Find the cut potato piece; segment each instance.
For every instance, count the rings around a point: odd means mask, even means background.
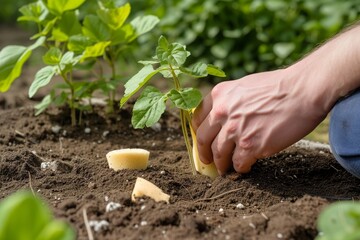
[[[142,170],[147,168],[150,152],[144,149],[136,148],[127,148],[129,149],[125,149],[115,150],[111,151],[106,154],[106,157],[110,168],[114,169],[115,171],[125,169],[135,169]]]
[[[144,196],[150,197],[151,198],[157,202],[162,201],[169,203],[170,195],[166,194],[158,187],[154,184],[140,177],[137,177],[131,198],[132,198],[132,201],[136,201],[136,198]]]
[[[196,135],[193,130],[192,127],[190,127],[193,144],[193,154],[194,164],[196,171],[203,175],[210,177],[211,179],[215,179],[218,175],[219,176],[217,169],[214,163],[215,162],[213,162],[209,164],[205,164],[200,160],[198,152],[197,144]]]

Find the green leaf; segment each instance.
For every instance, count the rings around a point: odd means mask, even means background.
[[[57,220],[53,220],[45,226],[45,227],[37,237],[35,240],[68,240],[75,239],[75,233],[71,227],[66,223],[63,221]]]
[[[48,40],[55,40],[61,42],[65,42],[69,40],[70,36],[76,35],[81,33],[81,26],[74,11],[68,11],[63,14],[61,18],[57,23],[57,27],[52,30],[52,37]]]
[[[186,47],[182,44],[176,43],[169,44],[165,37],[161,36],[159,39],[157,48],[156,49],[156,54],[157,58],[161,63],[162,64],[170,64],[174,66],[179,67],[183,65],[190,54],[190,52],[186,51]]]
[[[130,79],[128,80],[124,86],[125,88],[125,92],[120,102],[120,105],[123,106],[128,99],[133,95],[142,87],[146,84],[149,79],[161,70],[160,68],[156,70],[155,71],[151,65],[146,65],[136,74]]]
[[[49,10],[54,14],[58,16],[60,16],[66,11],[77,9],[79,7],[86,1],[84,0],[44,0],[44,2]]]
[[[50,81],[56,72],[56,68],[52,66],[46,66],[38,71],[35,76],[35,78],[31,85],[29,89],[29,96],[30,98],[34,96],[38,90],[40,88],[47,85]]]
[[[35,116],[37,116],[43,112],[51,105],[52,101],[53,100],[51,95],[49,94],[50,95],[46,95],[39,104],[35,105],[34,108],[36,110],[35,112]]]
[[[139,16],[132,20],[130,24],[132,25],[135,30],[136,34],[139,36],[144,34],[148,32],[154,28],[159,22],[160,21],[158,17],[151,15],[147,15],[149,16]]]
[[[126,4],[118,8],[108,9],[104,8],[97,11],[97,14],[102,21],[109,27],[114,30],[119,29],[124,24],[130,13],[131,9],[130,5],[131,4],[127,3]]]
[[[35,239],[45,226],[51,221],[52,217],[50,212],[48,208],[44,206],[42,202],[37,198],[36,198],[29,192],[25,192],[21,191],[11,195],[3,200],[0,204],[0,240],[7,240],[11,239],[22,240]]]
[[[193,77],[197,78],[206,77],[208,74],[207,68],[207,64],[203,63],[197,63],[195,64],[189,68],[180,67],[181,72],[182,72]]]
[[[95,57],[102,56],[104,53],[106,49],[110,44],[112,42],[109,41],[105,42],[99,42],[92,46],[87,46],[82,56],[81,61],[86,60],[84,59]]]
[[[321,212],[317,221],[318,230],[322,233],[321,237],[315,239],[330,240],[344,239],[351,240],[355,240],[360,239],[360,203],[356,202],[348,201],[343,201],[329,205],[325,210]]]
[[[226,76],[225,72],[220,69],[219,67],[209,64],[207,66],[207,71],[209,75],[220,77],[226,77]]]
[[[166,103],[165,105],[166,98],[164,94],[154,87],[148,86],[144,90],[134,105],[133,112],[132,121],[132,125],[136,128],[140,128],[149,127],[156,123],[164,112],[166,108]]]
[[[289,43],[283,42],[285,43],[276,43],[273,48],[274,53],[279,57],[283,59],[287,57],[292,53],[295,48],[295,44],[293,43]]]
[[[39,0],[39,1],[22,6],[19,10],[22,14],[17,20],[20,21],[29,21],[39,23],[43,21],[46,17],[48,15],[48,11],[46,7],[44,6],[43,2]]]
[[[13,81],[21,75],[23,65],[27,60],[30,56],[33,50],[43,44],[46,38],[39,38],[34,44],[28,47],[20,46],[8,46],[4,48],[0,51],[0,92],[4,92],[9,89]]]
[[[47,51],[43,57],[43,60],[45,64],[50,65],[55,65],[59,64],[62,56],[62,53],[60,49],[55,47],[52,47]]]
[[[76,53],[82,53],[86,48],[87,47],[95,43],[89,39],[91,38],[83,35],[75,35],[70,37],[67,45],[68,49]]]
[[[124,44],[129,43],[134,40],[136,39],[136,35],[135,30],[130,24],[125,24],[125,25],[118,29],[112,32],[111,39],[111,45]]]
[[[174,103],[176,107],[185,110],[190,110],[197,107],[200,103],[202,99],[202,96],[200,91],[196,89],[192,88],[184,88],[186,89],[177,90],[173,89],[169,92],[168,96],[170,100]]]
[[[82,30],[83,34],[88,37],[92,40],[97,42],[98,41],[107,41],[109,40],[111,35],[109,27],[104,23],[98,17],[94,15],[90,15],[85,17]]]

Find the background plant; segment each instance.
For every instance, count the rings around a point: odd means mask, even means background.
[[[30,56],[33,49],[43,45],[47,50],[42,59],[46,65],[36,73],[35,78],[29,90],[29,97],[34,96],[39,88],[47,85],[55,75],[60,75],[64,82],[48,95],[35,107],[38,114],[45,110],[50,104],[62,105],[67,104],[71,110],[72,125],[76,125],[76,109],[82,111],[91,109],[91,105],[85,104],[82,100],[86,97],[91,98],[95,90],[101,90],[108,98],[108,105],[111,112],[115,98],[115,92],[122,79],[118,72],[116,64],[122,51],[126,50],[127,46],[138,37],[149,31],[158,23],[159,19],[154,16],[138,16],[128,23],[127,21],[131,10],[130,4],[119,5],[118,1],[106,0],[90,1],[83,13],[81,7],[86,0],[41,0],[28,4],[20,8],[21,15],[17,20],[35,23],[39,32],[30,38],[37,39],[36,43],[30,47],[16,46],[5,47],[0,53],[0,91],[7,91],[13,81],[20,75],[23,65]],[[95,81],[75,81],[73,72],[77,69],[93,70],[96,63],[100,69]],[[97,4],[96,14],[88,14],[87,9],[91,8],[91,4]],[[111,70],[110,76],[106,75],[102,67],[104,61]]]
[[[174,106],[180,110],[180,118],[182,131],[192,167],[193,173],[195,173],[195,169],[194,164],[191,145],[189,138],[189,132],[192,110],[198,106],[202,98],[201,93],[198,89],[190,87],[186,88],[182,87],[180,79],[180,75],[186,75],[192,78],[198,78],[205,77],[209,75],[221,77],[225,77],[225,73],[217,67],[213,65],[198,62],[189,67],[184,66],[186,59],[190,56],[190,52],[186,50],[186,46],[179,43],[169,43],[165,37],[161,36],[158,41],[158,45],[156,49],[156,53],[152,60],[148,61],[140,61],[144,66],[141,70],[125,83],[125,93],[120,103],[122,107],[127,100],[140,90],[156,73],[161,73],[164,78],[172,81],[173,88],[164,93],[160,90],[152,86],[145,87],[140,96],[134,104],[132,116],[132,125],[136,128],[150,127],[157,122],[165,111],[167,100],[170,100]]]
[[[342,201],[331,204],[323,210],[319,216],[317,223],[319,234],[316,240],[336,240],[340,239],[353,240],[360,239],[360,203],[351,201]]]
[[[36,197],[30,192],[21,191],[13,194],[4,199],[0,203],[0,240],[7,240],[11,239],[22,240],[70,240],[75,239],[75,233],[71,227],[66,223],[60,220],[54,219],[48,207],[37,197]]]
[[[276,0],[243,0],[239,1],[225,0],[156,0],[144,1],[134,0],[135,12],[144,12],[158,15],[162,20],[159,26],[158,30],[167,34],[169,41],[179,41],[186,45],[192,53],[193,59],[189,58],[189,64],[194,59],[213,63],[222,68],[232,80],[251,73],[279,68],[292,63],[296,61],[322,42],[331,37],[346,26],[360,19],[360,6],[356,0],[341,1],[335,0],[290,0],[286,1]],[[141,52],[144,53],[146,48],[150,50],[154,48],[153,41],[146,41],[153,36],[146,35],[143,39]]]

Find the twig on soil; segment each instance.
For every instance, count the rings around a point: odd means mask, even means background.
[[[32,180],[30,172],[28,170],[29,181],[29,185],[33,195],[35,196],[35,193],[32,186]]]
[[[338,172],[341,171],[335,167],[333,165],[329,165]]]
[[[35,151],[31,151],[31,152],[34,156],[38,158],[43,162],[47,162],[44,158],[40,157]]]
[[[15,134],[18,136],[23,137],[21,138],[25,138],[25,134],[17,130],[15,130]]]
[[[63,151],[62,137],[59,137],[60,149],[60,153],[63,154],[63,153],[64,149]]]
[[[92,233],[91,228],[89,224],[87,215],[86,208],[83,208],[83,215],[84,221],[86,228],[88,236],[88,239],[90,240],[94,240],[93,234]]]
[[[207,201],[214,200],[221,197],[231,193],[236,192],[242,189],[240,188],[235,188],[237,189],[230,190],[220,194],[213,197],[207,198],[198,199],[193,202]]]

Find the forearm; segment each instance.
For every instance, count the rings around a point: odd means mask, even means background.
[[[360,87],[360,26],[356,26],[351,29],[340,34],[300,61],[286,69],[290,76],[297,81],[294,86],[298,88],[297,91],[306,91],[306,97],[310,104],[316,104],[322,111],[327,113],[338,99],[346,95],[353,90]]]

